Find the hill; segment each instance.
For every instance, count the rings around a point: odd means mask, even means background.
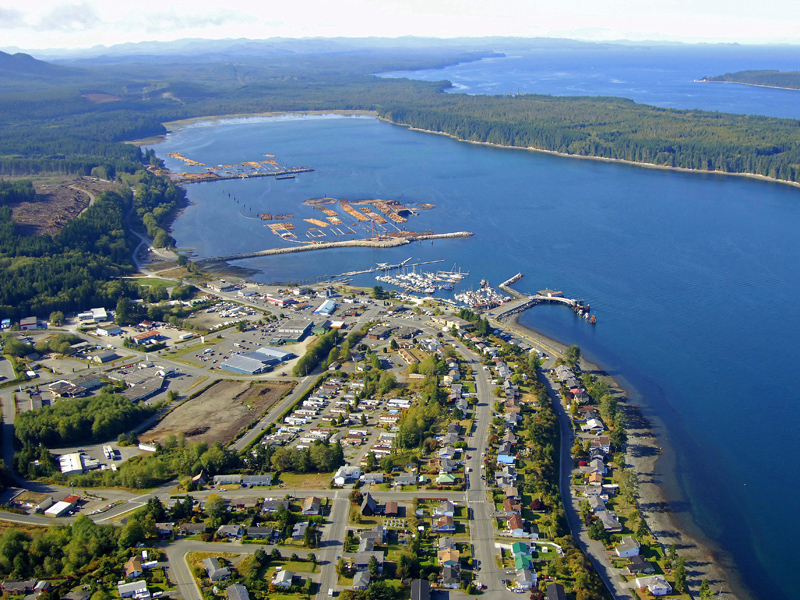
[[[81,71],[73,68],[56,65],[36,59],[28,54],[20,53],[11,54],[0,51],[0,77],[6,79],[23,77],[24,78],[43,78],[66,77],[81,74]]]

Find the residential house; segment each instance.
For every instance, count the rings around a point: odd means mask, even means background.
[[[302,511],[302,515],[319,515],[321,511],[321,499],[317,497],[313,496],[312,497],[306,498],[303,504]]]
[[[602,474],[595,472],[589,473],[588,481],[589,486],[602,486],[603,476]]]
[[[216,533],[217,537],[226,538],[241,538],[244,534],[244,528],[240,525],[223,525],[218,528]]]
[[[22,595],[31,593],[36,585],[36,579],[9,579],[3,581],[1,587],[3,592],[6,594]]]
[[[517,513],[517,515],[521,514],[521,505],[507,498],[503,501],[503,511],[507,518]]]
[[[245,586],[238,583],[234,583],[225,590],[228,600],[250,600],[249,594]]]
[[[262,505],[261,511],[268,513],[276,513],[282,505],[287,510],[289,507],[289,501],[286,499],[282,499],[266,498]]]
[[[626,568],[629,574],[633,575],[644,574],[653,574],[655,570],[652,564],[639,554],[630,558]]]
[[[639,555],[640,549],[640,545],[637,540],[630,536],[627,536],[622,538],[621,542],[615,547],[615,552],[619,558],[630,558]]]
[[[374,538],[366,538],[361,540],[360,540],[357,552],[371,552],[375,550],[375,542]]]
[[[422,579],[416,579],[411,582],[411,596],[410,600],[430,600],[430,584],[428,580]]]
[[[229,578],[231,573],[229,568],[221,566],[217,557],[211,557],[202,560],[202,563],[206,570],[208,576],[211,581],[217,581]]]
[[[377,525],[371,529],[367,530],[363,530],[359,532],[359,539],[362,540],[370,538],[374,540],[376,544],[381,544],[387,541],[388,534],[388,530],[381,525]]]
[[[446,446],[438,450],[437,455],[439,459],[452,459],[455,457],[456,451],[454,448]]]
[[[338,469],[334,476],[334,485],[340,486],[357,481],[361,475],[361,468],[357,466],[349,466],[345,465]]]
[[[438,540],[438,549],[439,551],[451,549],[455,549],[455,544],[453,538],[448,536],[441,536]]]
[[[514,565],[516,570],[529,569],[532,567],[532,560],[530,555],[526,554],[520,554],[514,556]]]
[[[440,472],[451,473],[458,468],[458,463],[452,460],[448,459],[439,459],[438,464]]]
[[[383,483],[384,479],[384,472],[377,472],[375,473],[368,473],[361,476],[362,481],[367,484],[378,484]]]
[[[249,538],[258,539],[269,539],[273,536],[274,532],[274,527],[249,527],[246,529],[246,533]]]
[[[502,488],[503,493],[505,494],[507,499],[514,501],[520,501],[519,491],[517,487],[510,485],[503,485]]]
[[[124,568],[125,576],[128,578],[133,578],[138,577],[142,575],[144,571],[142,567],[142,561],[140,555],[134,555],[125,563]]]
[[[653,596],[664,596],[672,593],[672,588],[665,578],[659,575],[658,575],[648,577],[638,578],[635,579],[635,587],[640,588],[646,588]]]
[[[438,484],[450,485],[454,484],[456,480],[454,476],[448,473],[440,473],[436,480]]]
[[[353,586],[352,586],[354,590],[366,590],[369,586],[371,577],[368,571],[359,571],[354,574],[353,580]]]
[[[293,528],[292,535],[292,539],[299,540],[304,539],[306,530],[309,526],[309,521],[300,522],[295,524]]]
[[[141,580],[133,582],[118,585],[117,587],[119,596],[121,599],[130,598],[134,598],[138,600],[148,600],[151,596],[150,592],[148,591],[146,581]]]
[[[514,537],[526,537],[525,534],[523,521],[520,515],[513,515],[507,519],[507,529],[510,534]]]
[[[518,555],[530,555],[530,549],[528,545],[522,542],[514,542],[512,545],[512,553],[515,557]]]
[[[458,589],[461,581],[461,572],[460,565],[456,564],[451,566],[445,566],[442,571],[441,583],[442,587],[450,589]]]
[[[414,485],[417,483],[417,479],[415,473],[402,473],[394,476],[393,481],[394,485],[399,485],[403,486]]]
[[[369,552],[359,552],[353,560],[353,564],[357,571],[367,570],[372,557],[375,557],[378,564],[379,573],[383,573],[383,565],[384,557],[383,552],[373,551]]]
[[[453,517],[447,516],[443,516],[435,520],[431,529],[435,532],[455,532],[456,529]]]
[[[206,524],[202,522],[200,523],[193,523],[187,522],[179,525],[179,532],[186,536],[196,535],[204,533],[206,529]]]
[[[444,501],[434,508],[433,515],[438,517],[445,516],[453,517],[455,514],[455,506],[452,502],[448,501]]]
[[[516,587],[529,590],[535,586],[537,582],[536,574],[530,568],[516,569]]]
[[[549,583],[546,589],[546,600],[566,600],[566,593],[564,588],[562,584],[556,583]]]
[[[384,515],[388,517],[398,517],[399,513],[398,505],[396,501],[389,501],[385,503],[384,511]]]
[[[596,517],[601,521],[605,530],[610,533],[622,533],[622,526],[616,515],[610,511],[606,510],[596,513]]]
[[[443,550],[438,550],[438,558],[440,566],[451,566],[459,564],[460,560],[460,551],[453,549],[447,549]]]
[[[593,513],[597,513],[606,510],[605,502],[598,496],[589,496],[587,499],[590,508]]]
[[[292,571],[285,570],[281,570],[275,574],[271,583],[277,587],[288,588],[292,586],[294,575]]]

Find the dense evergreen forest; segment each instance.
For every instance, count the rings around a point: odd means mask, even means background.
[[[398,50],[384,48],[378,51],[292,52],[267,56],[134,57],[81,60],[55,68],[40,61],[0,56],[0,177],[34,177],[40,174],[95,176],[120,183],[120,193],[107,193],[54,237],[20,236],[8,208],[17,202],[35,200],[30,183],[15,181],[0,182],[0,316],[16,318],[33,314],[44,317],[54,310],[69,312],[95,305],[114,306],[119,297],[137,297],[139,290],[113,278],[132,272],[131,253],[137,241],[129,232],[131,226],[151,236],[157,246],[170,245],[169,220],[184,200],[184,191],[146,169],[161,163],[154,155],[124,141],[167,132],[163,123],[184,118],[222,114],[312,110],[369,110],[394,123],[449,134],[459,139],[700,170],[756,174],[800,183],[800,121],[652,107],[617,98],[529,96],[474,96],[446,93],[450,83],[378,78],[372,73],[436,66],[493,55],[464,48]]]
[[[775,70],[747,70],[730,73],[726,73],[722,75],[704,77],[701,81],[714,82],[728,82],[793,89],[800,89],[800,72],[794,71],[783,72]]]

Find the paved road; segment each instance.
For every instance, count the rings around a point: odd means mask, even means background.
[[[559,481],[561,494],[567,520],[574,538],[581,549],[589,558],[608,589],[617,600],[633,600],[630,590],[626,587],[606,556],[605,546],[600,542],[589,538],[581,518],[578,498],[573,496],[571,484],[573,467],[573,460],[571,454],[571,448],[574,442],[571,420],[560,400],[558,392],[553,388],[549,379],[544,376],[543,381],[552,400],[556,412],[559,418],[561,439],[560,450],[560,468]]]
[[[349,490],[337,490],[331,498],[331,507],[327,523],[323,529],[321,549],[317,551],[318,560],[321,566],[321,578],[317,597],[321,600],[327,597],[327,590],[336,588],[338,577],[336,570],[336,565],[344,550],[343,545],[345,538],[347,525],[349,517],[350,503],[348,499]]]
[[[184,600],[202,600],[201,592],[192,574],[187,561],[187,555],[194,552],[213,553],[219,553],[254,554],[258,548],[263,548],[268,552],[277,546],[271,545],[232,543],[217,543],[180,539],[167,544],[160,544],[156,547],[164,549],[167,555],[172,574],[171,578],[176,584]],[[298,549],[287,549],[279,548],[283,555],[294,553],[303,558],[313,551]]]

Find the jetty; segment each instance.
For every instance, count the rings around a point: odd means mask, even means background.
[[[518,281],[523,275],[519,273],[500,286],[503,290],[514,295],[516,299],[490,311],[490,316],[499,321],[506,319],[513,315],[524,311],[541,303],[554,303],[566,305],[576,314],[589,320],[592,324],[596,323],[594,316],[590,316],[591,309],[589,305],[584,303],[584,299],[572,299],[564,297],[562,292],[547,289],[539,291],[535,294],[526,296],[512,290],[507,286],[511,280]]]
[[[292,178],[295,174],[308,172],[312,172],[315,169],[308,167],[294,167],[288,169],[266,172],[245,172],[226,175],[220,175],[212,171],[200,173],[177,173],[170,176],[173,182],[178,185],[184,185],[194,183],[199,183],[265,177],[274,177],[277,179]]]
[[[512,289],[510,286],[514,283],[522,279],[524,275],[520,272],[515,275],[502,283],[497,287],[505,292],[509,294],[513,297],[518,299],[526,297],[522,294]]]
[[[199,264],[218,263],[257,257],[339,248],[348,247],[389,248],[407,245],[414,241],[418,241],[464,237],[470,237],[475,235],[471,232],[462,231],[449,233],[414,235],[403,237],[373,238],[327,242],[313,242],[308,244],[281,248],[275,248],[257,251],[211,257],[200,259],[194,262]]]

